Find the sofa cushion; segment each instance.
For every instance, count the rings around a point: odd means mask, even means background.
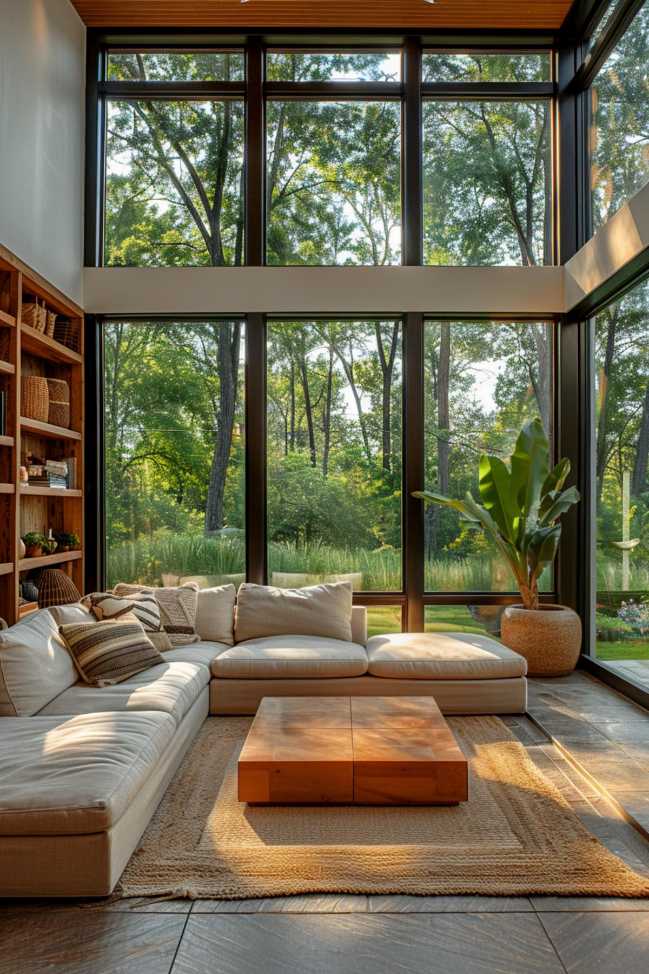
[[[147,637],[141,624],[135,617],[126,615],[114,621],[68,624],[60,627],[59,631],[84,682],[92,686],[101,687],[122,682],[162,662],[162,656]]]
[[[210,642],[221,643],[232,646],[234,642],[234,610],[236,598],[236,589],[234,585],[230,584],[215,587],[200,589],[198,593],[197,608],[196,628],[201,640]]]
[[[363,675],[367,670],[367,655],[364,647],[351,642],[314,636],[285,635],[261,638],[240,643],[224,652],[213,661],[211,667],[213,676],[218,678],[245,679],[291,679],[337,677],[353,677]]]
[[[95,688],[79,683],[64,692],[40,712],[44,716],[70,715],[113,711],[159,711],[172,715],[178,725],[209,682],[209,669],[203,664],[180,662],[171,662],[158,665],[122,683],[107,687]]]
[[[222,643],[206,641],[185,646],[176,647],[164,653],[164,660],[168,662],[183,662],[200,664],[210,669],[212,661],[226,651],[229,647]]]
[[[373,637],[368,641],[367,650],[369,662],[368,671],[373,676],[397,679],[448,680],[465,680],[519,678],[526,675],[527,667],[525,659],[490,637],[477,634],[443,633],[401,633]]]
[[[38,717],[10,719],[3,722],[0,738],[0,835],[50,835],[96,833],[107,830],[118,821],[134,799],[164,754],[176,731],[176,724],[169,715],[160,713],[104,713],[71,717],[48,718]]]
[[[31,615],[19,623],[0,633],[0,716],[28,717],[36,713],[77,681],[78,677],[73,663],[58,632],[58,627],[49,611],[45,609]]]
[[[247,583],[241,585],[238,592],[235,628],[235,637],[237,642],[266,637],[288,635],[313,636],[351,642],[352,586],[345,582],[318,585],[297,589],[284,589]]]
[[[57,606],[50,606],[48,609],[58,627],[62,625],[78,622],[84,622],[88,623],[94,621],[94,617],[87,607],[80,602],[76,603],[68,604]]]
[[[194,582],[182,586],[162,587],[139,586],[121,582],[112,590],[115,596],[132,596],[137,593],[153,593],[159,607],[162,627],[167,634],[173,646],[191,644],[200,640],[196,627],[196,622],[198,603],[198,587]]]

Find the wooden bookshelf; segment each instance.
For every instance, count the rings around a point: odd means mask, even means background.
[[[37,608],[37,603],[20,603],[20,584],[28,579],[38,585],[39,573],[47,567],[60,568],[70,575],[79,590],[83,591],[84,567],[84,499],[83,482],[84,405],[83,310],[0,245],[0,391],[6,392],[6,420],[4,430],[0,429],[0,616],[11,624]],[[22,381],[28,375],[65,380],[70,386],[70,429],[25,416],[22,409]],[[75,460],[76,482],[71,490],[21,482],[20,469],[28,455],[39,460]],[[81,540],[80,550],[55,553],[35,558],[20,557],[20,538],[27,533],[36,531],[47,534],[50,529],[77,534]],[[23,303],[37,301],[58,316],[54,337],[43,333],[22,320]],[[56,340],[56,336],[69,340],[59,327],[62,322],[76,335],[75,348]]]

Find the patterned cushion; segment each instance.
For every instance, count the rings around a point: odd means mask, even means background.
[[[200,637],[196,629],[198,604],[198,593],[199,589],[197,583],[189,583],[178,587],[149,588],[142,586],[140,593],[152,594],[156,600],[159,607],[162,627],[165,633],[169,636],[172,646],[185,645],[200,641]],[[121,598],[125,596],[133,597],[135,586],[126,584],[119,584],[113,589],[113,594]]]
[[[147,636],[141,624],[132,616],[123,619],[112,621],[68,624],[59,627],[59,632],[82,679],[91,686],[109,686],[123,681],[165,660]]]
[[[162,628],[159,605],[152,593],[139,593],[128,596],[118,597],[111,593],[94,593],[83,598],[83,604],[87,606],[99,621],[114,621],[130,614],[134,615],[142,625],[150,640],[159,651],[163,652],[173,648],[169,638]]]

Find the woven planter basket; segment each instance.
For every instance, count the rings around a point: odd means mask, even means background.
[[[79,323],[76,321],[58,317],[55,324],[54,336],[55,340],[74,351],[78,352],[80,349],[80,332]]]
[[[23,416],[45,423],[49,422],[49,399],[48,380],[40,376],[22,376],[21,387],[21,412]]]
[[[70,424],[70,389],[67,381],[55,379],[47,379],[49,395],[49,399],[48,422],[59,427],[69,428]]]
[[[46,569],[42,574],[39,586],[38,604],[40,608],[76,603],[81,600],[81,595],[70,577],[60,569]]]

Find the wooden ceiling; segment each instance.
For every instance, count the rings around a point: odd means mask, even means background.
[[[243,3],[239,0],[71,0],[85,24],[92,27],[177,27],[348,28],[386,28],[432,30],[439,29],[520,29],[555,30],[561,26],[571,5],[571,0],[435,0],[434,4],[419,0],[247,0]]]

